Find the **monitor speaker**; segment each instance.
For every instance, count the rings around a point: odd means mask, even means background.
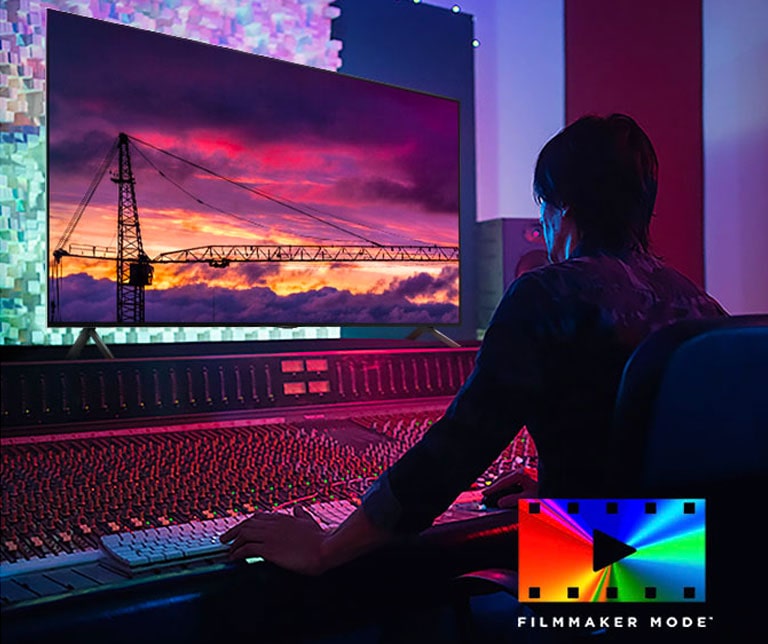
[[[508,287],[522,273],[547,263],[546,249],[540,224],[538,219],[496,219],[478,222],[476,238],[476,256],[478,260],[477,281],[477,319],[478,339],[482,338],[497,304]]]

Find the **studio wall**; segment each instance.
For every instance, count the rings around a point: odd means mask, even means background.
[[[768,239],[768,94],[765,72],[768,67],[768,5],[764,0],[683,0],[679,2],[633,2],[629,0],[587,0],[561,1],[493,0],[424,0],[443,7],[457,5],[474,15],[476,34],[480,42],[476,58],[478,220],[525,216],[531,186],[518,182],[543,141],[565,124],[566,89],[569,121],[586,111],[641,110],[639,117],[660,148],[662,185],[653,230],[657,251],[715,296],[733,314],[768,313],[768,275],[764,257]],[[565,54],[566,30],[562,21],[568,16],[568,50]],[[560,120],[553,119],[553,108],[564,109]]]
[[[766,76],[768,65],[768,4],[763,0],[703,0],[703,71],[704,197],[705,271],[707,289],[733,314],[768,313],[768,268],[765,263],[768,240],[768,83]]]
[[[543,144],[564,126],[565,117],[564,0],[424,0],[430,4],[447,9],[458,7],[460,12],[470,14],[473,18],[476,42],[475,59],[476,166],[477,188],[477,220],[481,222],[501,218],[521,218],[538,217],[538,210],[532,198],[532,177],[535,160]]]
[[[651,138],[659,159],[659,189],[651,231],[653,251],[699,285],[703,285],[703,244],[702,107],[701,0],[647,0],[641,3],[630,0],[565,0],[566,87],[566,119],[568,123],[587,113],[603,115],[621,111],[635,118]]]

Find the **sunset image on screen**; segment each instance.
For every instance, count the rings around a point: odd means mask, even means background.
[[[458,102],[447,99],[147,31],[56,12],[48,12],[48,150],[49,270],[51,281],[50,324],[61,325],[159,324],[164,325],[256,325],[454,324],[459,322]]]

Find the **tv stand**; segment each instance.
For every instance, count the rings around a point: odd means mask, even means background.
[[[75,342],[72,346],[67,354],[67,359],[76,359],[80,357],[83,349],[87,344],[89,340],[93,340],[94,343],[103,357],[109,359],[115,359],[111,351],[99,336],[94,327],[84,327],[80,332]]]
[[[429,326],[419,326],[405,337],[410,340],[415,340],[425,333],[431,334],[448,346],[454,348],[459,348],[461,345],[433,327]]]

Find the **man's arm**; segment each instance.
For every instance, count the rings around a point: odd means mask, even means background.
[[[386,471],[384,491],[371,490],[371,501],[391,495],[397,502],[397,512],[390,512],[385,526],[394,533],[415,533],[427,528],[461,492],[467,489],[512,440],[523,424],[527,423],[546,395],[542,363],[542,358],[547,352],[548,325],[553,317],[546,311],[550,297],[535,278],[525,275],[513,283],[495,312],[476,359],[475,368],[454,399],[443,418],[433,425],[423,438]]]
[[[413,534],[425,529],[464,490],[483,472],[510,441],[523,423],[528,411],[542,393],[539,359],[542,350],[536,334],[537,323],[541,321],[541,288],[524,276],[513,285],[498,308],[478,356],[475,369],[454,400],[443,418],[433,425],[425,436],[380,477],[363,497],[363,505],[332,533],[324,533],[305,511],[297,509],[294,517],[276,514],[257,514],[225,533],[221,540],[231,542],[231,559],[261,556],[282,567],[308,574],[318,574],[386,544],[400,534]]]

